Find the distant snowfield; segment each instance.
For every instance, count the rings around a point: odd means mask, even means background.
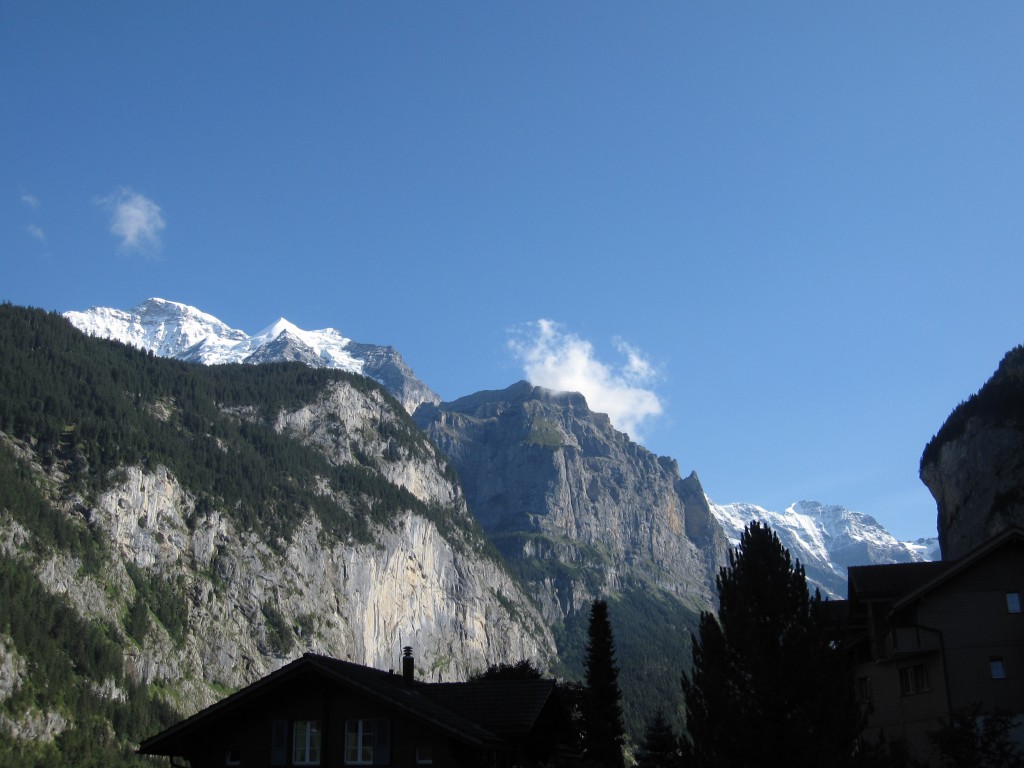
[[[243,363],[265,346],[285,335],[300,342],[312,352],[319,366],[363,373],[363,363],[345,350],[352,341],[333,328],[306,331],[281,318],[252,337],[240,330],[232,328],[213,316],[187,305],[158,298],[151,298],[129,311],[97,307],[84,311],[71,311],[64,314],[72,324],[90,335],[116,340],[157,355],[207,364]]]
[[[732,546],[736,546],[745,527],[755,520],[768,525],[778,536],[793,558],[803,564],[809,583],[821,589],[824,595],[834,598],[846,598],[847,568],[851,566],[939,560],[938,539],[920,539],[914,542],[900,542],[871,516],[836,505],[825,505],[812,501],[802,501],[792,504],[783,512],[771,511],[753,504],[739,503],[719,505],[708,499],[709,505],[725,531]]]

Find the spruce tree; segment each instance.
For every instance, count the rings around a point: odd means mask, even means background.
[[[592,604],[586,653],[586,686],[583,711],[584,724],[583,749],[585,759],[590,763],[603,765],[609,768],[623,768],[624,762],[622,749],[624,741],[624,729],[613,637],[606,602],[600,599]]]
[[[643,743],[637,757],[637,768],[682,768],[683,765],[679,740],[663,713],[659,710],[651,721],[647,724]]]
[[[789,766],[848,765],[861,727],[861,716],[853,696],[852,678],[845,656],[826,629],[821,595],[809,596],[803,567],[792,559],[771,528],[754,521],[744,530],[738,548],[729,552],[729,565],[721,570],[717,580],[720,603],[719,615],[702,612],[698,636],[693,638],[693,668],[682,680],[687,720],[689,764],[700,766],[764,766],[784,763]]]

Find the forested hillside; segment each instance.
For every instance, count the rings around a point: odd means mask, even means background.
[[[208,503],[217,503],[234,515],[245,529],[257,526],[272,538],[286,538],[297,521],[296,510],[315,509],[325,526],[336,535],[368,540],[368,521],[384,521],[398,509],[414,508],[425,513],[424,505],[408,492],[381,479],[371,468],[359,464],[333,465],[319,452],[275,431],[270,425],[280,410],[292,410],[315,399],[329,380],[343,380],[354,389],[381,391],[377,385],[363,376],[336,371],[315,370],[301,364],[199,366],[154,357],[114,342],[85,338],[60,316],[7,307],[0,318],[0,386],[5,394],[0,403],[0,430],[31,445],[45,469],[57,464],[67,473],[70,486],[84,493],[94,493],[110,482],[109,473],[121,467],[160,461],[186,486],[209,490]],[[381,436],[414,451],[422,451],[423,438],[407,416]],[[325,478],[332,488],[354,502],[355,508],[348,511],[314,488],[316,478]],[[249,409],[248,418],[238,419],[231,410]]]
[[[155,357],[113,342],[86,337],[58,315],[5,305],[0,308],[0,593],[0,762],[5,765],[134,763],[137,741],[308,649],[385,665],[399,636],[421,647],[426,669],[465,673],[498,656],[546,657],[554,643],[466,510],[452,471],[393,398],[363,376],[291,364],[202,367]],[[475,637],[471,628],[491,623],[497,638]],[[384,626],[366,626],[370,615],[384,617]]]

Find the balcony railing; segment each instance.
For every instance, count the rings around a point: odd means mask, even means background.
[[[936,630],[918,626],[894,628],[885,635],[882,646],[882,658],[888,658],[917,654],[941,650],[941,634]]]

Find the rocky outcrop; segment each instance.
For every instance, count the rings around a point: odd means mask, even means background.
[[[938,511],[938,530],[943,559],[957,559],[1012,525],[1024,526],[1024,347],[1018,347],[1006,355],[994,375],[976,394],[956,408],[926,448],[921,461],[920,476],[936,500]]]
[[[45,471],[28,444],[6,439],[32,466],[57,507],[101,538],[110,557],[88,569],[67,552],[37,547],[30,532],[0,510],[0,550],[31,568],[48,591],[61,596],[81,615],[110,627],[110,635],[124,641],[124,666],[130,680],[154,685],[185,715],[280,666],[307,650],[385,669],[397,667],[402,645],[415,646],[420,675],[457,681],[498,661],[529,659],[545,670],[553,663],[555,643],[538,610],[501,563],[488,553],[450,468],[404,412],[378,388],[329,380],[316,402],[276,415],[272,428],[320,451],[333,464],[355,463],[409,492],[424,505],[399,511],[373,526],[367,541],[342,540],[326,530],[312,510],[304,515],[286,537],[269,540],[260,529],[241,529],[238,515],[217,506],[206,490],[188,488],[164,465],[122,467],[113,476],[117,480],[93,499],[68,490],[56,464]],[[23,718],[3,722],[6,728],[32,739],[53,738],[70,714],[25,711]],[[11,690],[25,671],[4,645],[0,654],[0,685]],[[140,593],[151,600],[146,618],[131,628],[129,618]],[[258,408],[234,407],[232,418],[257,421]],[[319,493],[335,495],[340,509],[349,503],[326,483]],[[165,611],[154,606],[157,593]]]
[[[397,350],[391,346],[350,342],[347,349],[354,357],[362,362],[364,374],[379,382],[389,392],[399,400],[410,414],[422,403],[437,404],[441,398],[416,377]]]
[[[415,646],[424,672],[458,680],[498,659],[532,658],[546,665],[552,643],[526,599],[496,563],[475,556],[442,537],[432,522],[408,513],[390,528],[379,531],[375,544],[355,545],[325,539],[319,522],[311,514],[281,552],[273,548],[253,532],[240,532],[218,512],[196,516],[193,498],[163,467],[149,473],[131,467],[124,482],[102,496],[92,514],[92,524],[105,531],[119,559],[111,567],[121,571],[120,611],[126,611],[134,591],[126,569],[134,565],[144,576],[168,583],[187,605],[187,633],[177,642],[171,630],[154,620],[141,642],[128,649],[126,662],[137,680],[188,687],[187,697],[197,705],[209,703],[209,686],[235,688],[253,681],[303,651],[312,651],[382,668],[395,667],[402,644]],[[104,604],[87,600],[78,607],[84,613],[106,617]],[[44,578],[57,591],[64,584]],[[89,593],[88,579],[77,588]],[[274,622],[283,620],[284,636]]]
[[[612,427],[607,415],[591,412],[582,394],[553,392],[522,382],[502,391],[482,392],[441,406],[421,406],[413,417],[454,464],[471,510],[540,606],[546,623],[555,630],[561,668],[568,677],[582,678],[590,608],[596,598],[607,600],[621,666],[620,679],[625,717],[636,739],[657,710],[675,711],[682,706],[679,672],[685,665],[685,642],[696,627],[700,610],[716,605],[714,579],[726,553],[726,538],[712,514],[696,473],[681,478],[676,461],[652,454]]]
[[[294,411],[280,413],[274,425],[276,430],[315,447],[336,464],[351,463],[372,458],[375,470],[396,486],[404,487],[425,503],[434,503],[455,508],[463,517],[468,517],[460,487],[445,470],[446,462],[438,453],[435,446],[419,431],[406,414],[394,408],[379,390],[360,391],[343,382],[333,382],[316,402]]]
[[[68,720],[57,711],[43,711],[36,707],[30,707],[13,717],[4,712],[0,712],[0,732],[7,738],[22,741],[52,742],[66,727]],[[22,685],[30,673],[25,659],[18,653],[9,637],[0,634],[0,704],[11,697]]]
[[[553,392],[521,382],[505,390],[481,393],[437,406],[421,406],[414,418],[455,465],[473,513],[505,556],[521,565],[526,578],[533,581],[548,621],[560,621],[598,597],[618,592],[628,585],[643,585],[699,609],[714,603],[714,579],[727,547],[723,532],[713,516],[695,473],[681,479],[676,461],[654,455],[614,429],[606,415],[591,412],[581,394]]]

